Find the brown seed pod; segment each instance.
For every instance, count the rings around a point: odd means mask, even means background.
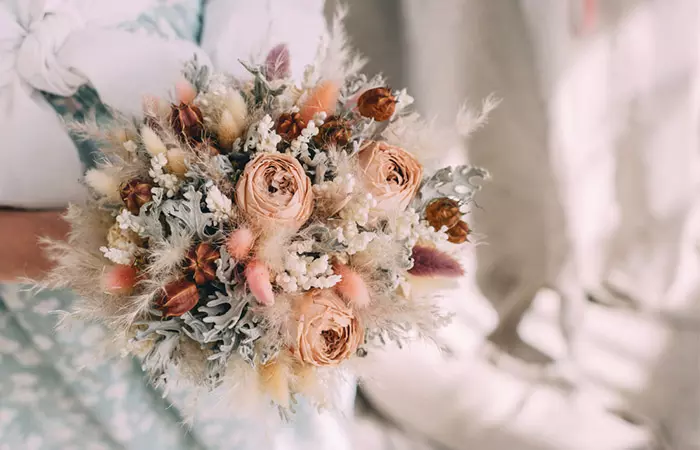
[[[166,285],[162,288],[163,292],[158,305],[160,309],[164,312],[164,317],[172,317],[181,316],[195,307],[199,300],[199,293],[196,285],[192,282],[181,279],[172,282]]]
[[[359,112],[363,117],[372,118],[377,121],[384,121],[390,119],[395,111],[396,99],[392,94],[390,88],[381,87],[369,89],[360,96],[357,103]]]
[[[129,212],[135,215],[139,214],[141,206],[148,202],[152,199],[152,195],[151,191],[152,185],[143,181],[136,179],[134,179],[122,185],[120,189],[120,196]]]
[[[210,243],[200,243],[190,249],[186,257],[184,271],[193,277],[194,282],[198,285],[202,285],[216,278],[216,261],[220,256],[219,252]]]
[[[202,142],[204,130],[203,121],[203,116],[201,110],[195,105],[182,102],[178,105],[173,104],[171,107],[170,119],[169,119],[171,127],[182,140],[189,143],[198,142]]]
[[[467,223],[460,220],[456,225],[451,228],[447,231],[448,237],[448,241],[452,243],[459,244],[466,242],[471,231]]]
[[[351,137],[350,127],[348,122],[336,116],[330,116],[319,128],[319,133],[312,139],[317,146],[332,145],[337,145],[342,146],[347,145]]]
[[[286,141],[291,141],[300,135],[302,131],[306,128],[307,124],[302,118],[299,112],[295,112],[291,113],[284,113],[277,119],[276,132]]]
[[[436,230],[440,230],[444,225],[449,229],[456,225],[460,220],[461,215],[458,202],[448,198],[444,197],[433,200],[427,207],[425,211],[426,219],[431,226]]]

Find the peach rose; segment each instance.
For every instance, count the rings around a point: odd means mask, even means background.
[[[363,173],[364,185],[368,192],[372,194],[377,202],[375,212],[404,211],[416,194],[422,180],[423,168],[413,155],[399,147],[390,145],[384,142],[370,141],[360,149],[358,156],[360,167]]]
[[[313,194],[311,182],[300,163],[292,155],[277,153],[261,153],[247,164],[236,186],[235,201],[242,213],[254,222],[262,226],[273,226],[280,225],[298,229],[309,219],[313,208]]]
[[[298,299],[296,310],[298,314],[298,321],[295,325],[295,343],[292,349],[296,357],[303,362],[317,366],[336,366],[353,354],[364,340],[364,331],[352,310],[332,289],[311,290]]]

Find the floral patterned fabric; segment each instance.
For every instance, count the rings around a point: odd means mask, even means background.
[[[56,330],[61,311],[69,310],[74,296],[68,291],[45,291],[38,294],[29,291],[28,286],[0,285],[0,450],[36,450],[189,449],[315,448],[339,447],[320,437],[316,425],[328,431],[338,422],[300,406],[294,423],[272,436],[253,424],[220,415],[216,408],[200,407],[195,423],[187,427],[181,414],[188,403],[186,390],[164,394],[148,384],[138,361],[132,358],[108,359],[96,353],[108,336],[103,328],[94,324],[73,323]],[[155,34],[167,39],[175,38],[197,40],[200,32],[202,0],[156,0],[152,9],[142,14],[136,22],[123,24],[123,28],[133,32]],[[92,87],[83,85],[74,96],[68,98],[44,94],[57,113],[66,120],[79,120],[92,117],[103,118],[109,113]],[[97,152],[94,143],[75,140],[83,162],[89,168]]]

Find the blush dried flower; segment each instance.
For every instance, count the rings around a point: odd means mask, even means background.
[[[264,228],[271,228],[277,226],[284,226],[297,230],[310,218],[313,207],[313,193],[310,180],[299,161],[291,155],[278,153],[261,153],[247,164],[236,186],[235,202],[241,212],[258,225]]]
[[[329,289],[316,289],[307,292],[297,299],[295,306],[297,316],[294,325],[295,340],[292,350],[293,354],[302,362],[316,366],[336,366],[356,352],[359,346],[364,340],[364,330],[358,318],[353,311],[337,293]]]
[[[363,176],[364,186],[376,201],[376,205],[372,208],[373,215],[382,214],[392,211],[403,211],[414,197],[421,183],[423,174],[423,168],[413,155],[401,148],[384,142],[370,141],[360,150],[358,157]]]

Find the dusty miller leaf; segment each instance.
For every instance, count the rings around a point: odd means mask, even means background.
[[[434,174],[423,182],[418,194],[414,200],[412,205],[417,211],[421,211],[430,201],[436,198],[447,197],[459,200],[463,204],[472,200],[476,192],[481,189],[481,185],[473,182],[474,178],[483,180],[488,179],[489,175],[487,171],[481,168],[464,165],[453,167],[447,167],[440,169]]]
[[[205,240],[212,239],[218,236],[220,231],[216,230],[212,233],[208,233],[207,229],[213,222],[214,214],[202,211],[202,202],[203,194],[190,185],[187,190],[183,195],[185,199],[170,199],[163,202],[162,211],[166,216],[166,220],[170,222],[172,218],[177,219],[180,223],[193,234],[197,235],[200,239]]]

